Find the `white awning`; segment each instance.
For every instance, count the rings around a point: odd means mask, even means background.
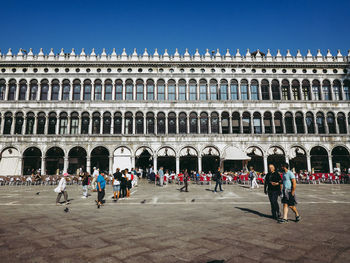
[[[252,159],[250,157],[246,155],[246,153],[236,147],[232,146],[229,146],[225,151],[223,155],[223,159],[226,160],[248,160]]]

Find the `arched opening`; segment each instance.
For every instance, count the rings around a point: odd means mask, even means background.
[[[241,127],[240,120],[240,116],[239,112],[233,112],[232,117],[232,133],[237,134],[241,133],[240,132]]]
[[[349,152],[345,147],[341,146],[336,146],[332,151],[332,160],[333,166],[334,168],[338,168],[342,171],[343,171],[347,172],[350,167],[350,157]]]
[[[191,171],[198,171],[198,154],[196,150],[194,148],[190,147],[184,147],[180,152],[180,171],[183,172],[186,168],[189,174],[190,174]]]
[[[311,100],[311,95],[310,84],[309,80],[303,80],[302,83],[302,99],[305,100]]]
[[[19,85],[19,95],[18,100],[26,100],[27,88],[27,84],[26,80],[20,80]]]
[[[77,79],[73,81],[73,100],[80,100],[81,88],[81,84],[79,79]]]
[[[296,130],[298,134],[303,134],[305,132],[304,125],[304,119],[303,114],[302,112],[298,112],[295,114],[295,118]]]
[[[341,134],[346,134],[347,132],[346,122],[346,118],[344,113],[341,112],[337,114],[337,122],[340,135]]]
[[[312,91],[314,100],[320,100],[322,99],[321,95],[320,86],[320,82],[317,80],[313,80],[312,83]]]
[[[149,111],[146,115],[147,132],[147,134],[154,134],[155,132],[155,122],[154,113],[150,112]]]
[[[176,99],[176,82],[172,79],[168,81],[168,100],[171,101],[175,101]]]
[[[131,165],[132,165],[131,162],[132,157],[130,149],[126,148],[128,147],[120,146],[122,147],[118,147],[114,152],[113,168],[113,172],[115,172],[117,168],[120,168],[121,170],[126,169],[126,168],[130,170],[132,168]]]
[[[96,81],[95,79],[94,86],[94,100],[102,100],[102,81],[98,79]]]
[[[60,112],[59,121],[59,134],[64,135],[68,133],[68,114],[66,112],[62,112],[61,114]]]
[[[298,80],[293,80],[292,83],[292,94],[293,100],[300,100],[300,84]]]
[[[15,119],[15,127],[14,134],[22,134],[22,129],[24,122],[23,114],[22,112],[18,112],[17,114],[16,112]]]
[[[324,100],[332,100],[331,85],[329,81],[330,80],[323,80],[322,84],[322,88]]]
[[[330,112],[328,112],[327,115],[327,122],[328,130],[329,134],[335,134],[336,132],[336,125],[334,113]]]
[[[6,81],[4,79],[0,79],[0,100],[5,100],[6,90]]]
[[[254,147],[249,147],[247,150],[247,157],[248,155],[251,159],[248,162],[247,167],[253,166],[255,171],[262,172],[264,171],[264,166],[263,153],[260,148]]]
[[[285,124],[286,132],[287,134],[291,134],[294,133],[293,116],[291,112],[287,112],[286,114],[285,112]]]
[[[114,129],[113,133],[116,134],[121,134],[122,132],[122,113],[120,112],[116,112],[114,115]]]
[[[28,114],[27,112],[26,119],[27,123],[26,124],[25,130],[25,134],[33,134],[34,132],[34,128],[35,116],[33,112],[29,112]]]
[[[273,164],[275,167],[277,171],[281,171],[282,167],[282,163],[283,164],[286,162],[285,153],[280,147],[271,147],[268,151],[268,156],[267,160],[268,164]]]
[[[91,99],[91,95],[92,87],[91,80],[87,79],[88,80],[84,80],[83,100],[86,101],[92,100]]]
[[[39,112],[37,118],[37,134],[44,134],[45,132],[46,117],[44,112]]]
[[[163,79],[159,79],[157,82],[157,100],[162,101],[166,100],[165,99],[165,81]]]
[[[15,100],[17,87],[16,80],[12,79],[9,82],[8,100]]]
[[[189,119],[190,125],[190,132],[191,134],[195,134],[198,133],[198,120],[197,113],[193,112],[191,112],[189,116],[190,120]]]
[[[144,100],[144,81],[142,79],[138,79],[136,82],[136,100]]]
[[[101,122],[101,116],[99,112],[94,112],[92,115],[92,134],[100,134]]]
[[[208,132],[208,114],[204,112],[203,111],[200,115],[200,133],[203,134],[207,134]]]
[[[210,171],[213,173],[215,173],[218,169],[220,165],[220,154],[219,152],[216,148],[212,147],[207,147],[203,149],[202,154],[202,171],[206,173],[207,173]]]
[[[269,112],[265,112],[264,115],[264,125],[265,133],[267,134],[271,134],[273,132],[272,123],[272,114]]]
[[[253,79],[251,82],[250,89],[251,100],[257,100],[261,99],[259,97],[259,84],[257,80]]]
[[[29,100],[37,100],[38,90],[38,81],[36,80],[31,80],[30,83],[29,98]]]
[[[179,115],[178,122],[179,122],[178,126],[179,124],[179,132],[180,134],[184,134],[187,133],[187,117],[186,113],[182,112]]]
[[[236,79],[232,79],[230,83],[231,99],[232,100],[239,100],[238,82]]]
[[[273,100],[281,100],[280,90],[279,85],[279,81],[277,80],[272,80],[271,85],[272,96]]]
[[[163,112],[159,112],[157,115],[157,134],[165,134],[165,114]]]
[[[261,115],[259,112],[254,112],[253,115],[253,120],[254,134],[262,134],[262,130]]]
[[[269,87],[269,81],[265,79],[264,78],[261,82],[261,90],[262,100],[270,100]]]
[[[63,170],[64,164],[64,152],[61,148],[57,147],[52,147],[46,152],[46,156],[45,160],[46,164],[45,166],[47,171],[46,175],[57,175]]]
[[[48,129],[48,133],[49,135],[56,134],[56,128],[57,120],[57,116],[55,112],[51,112],[49,113],[48,126],[49,124]]]
[[[243,132],[243,133],[248,134],[252,133],[251,132],[251,116],[249,112],[244,112],[242,116]]]
[[[68,168],[68,173],[71,174],[79,174],[79,170],[81,167],[82,171],[86,171],[86,166],[87,154],[85,149],[77,146],[71,149],[68,154],[68,159],[69,163]]]
[[[249,100],[248,82],[246,79],[242,79],[244,80],[241,80],[240,86],[240,90],[241,100]]]
[[[315,132],[315,127],[314,116],[312,112],[307,112],[306,115],[306,120],[307,130],[308,134],[314,134]]]
[[[345,79],[343,83],[343,87],[344,97],[343,99],[349,101],[350,99],[350,79]]]
[[[318,112],[316,115],[316,121],[318,129],[318,133],[320,134],[324,134],[326,133],[325,122],[324,114],[322,112]]]
[[[212,111],[210,120],[211,124],[211,133],[219,133],[219,116],[217,112],[213,112]]]
[[[290,161],[289,159],[290,164],[290,168],[294,170],[294,172],[300,173],[298,172],[302,171],[307,170],[307,159],[305,150],[303,148],[296,146],[294,147],[292,147],[290,151]]]
[[[4,125],[3,134],[11,134],[11,129],[13,120],[12,113],[10,112],[6,112],[4,116]]]
[[[21,170],[21,164],[22,160],[21,156],[19,152],[16,148],[12,147],[9,147],[1,151],[0,158],[0,176],[7,176],[20,175],[22,171]]]
[[[79,133],[79,114],[76,112],[72,112],[70,118],[70,123],[71,121],[70,128],[70,134],[74,134],[75,135]]]
[[[229,113],[227,112],[222,112],[221,117],[221,122],[222,134],[229,134],[230,132],[229,128],[230,122]]]
[[[197,85],[196,80],[191,79],[189,82],[189,100],[193,101],[196,100],[197,100]]]
[[[104,84],[105,93],[104,96],[104,100],[112,100],[112,95],[113,85],[111,80],[109,79],[107,79]]]
[[[125,121],[124,134],[133,134],[133,116],[132,112],[126,112],[125,115],[125,119],[124,119]]]
[[[68,80],[63,80],[62,85],[63,85],[62,100],[69,100],[70,98],[70,81]]]
[[[111,132],[111,113],[107,112],[106,111],[103,115],[103,134],[110,134]]]
[[[152,152],[149,148],[145,147],[146,148],[140,148],[136,151],[135,166],[145,171],[147,169],[148,169],[153,166],[153,157]]]
[[[176,134],[176,114],[174,112],[170,112],[168,115],[168,134]]]
[[[109,150],[102,146],[97,146],[99,147],[94,148],[91,153],[91,174],[93,171],[93,167],[95,167],[99,169],[99,171],[107,174],[109,173]]]
[[[209,83],[209,92],[210,100],[218,100],[218,89],[217,80],[213,79],[211,79]]]
[[[126,79],[125,86],[125,100],[133,100],[133,98],[134,90],[133,92],[134,87],[133,80],[129,79],[127,81]]]
[[[220,100],[227,100],[228,98],[228,84],[227,80],[224,79],[220,81]]]
[[[31,147],[27,149],[26,149],[23,154],[23,175],[29,175],[36,172],[37,170],[41,168],[41,160],[42,154],[40,150],[36,147]]]
[[[328,154],[326,149],[320,146],[315,146],[317,147],[313,147],[310,152],[311,160],[311,166],[314,172],[320,172],[325,173],[330,172],[329,169],[329,165]]]
[[[335,101],[342,100],[343,100],[343,97],[341,91],[341,85],[340,81],[336,79],[336,80],[333,81],[333,96]]]
[[[59,98],[60,88],[60,84],[58,80],[56,79],[51,82],[51,100],[58,100]]]
[[[88,112],[83,112],[81,116],[82,119],[81,124],[81,134],[88,134],[89,132],[89,130],[90,116]]]
[[[144,134],[144,117],[142,112],[137,112],[135,116],[136,120],[136,134]]]
[[[123,100],[123,84],[122,80],[119,79],[115,81],[115,99],[118,100]]]
[[[176,157],[175,152],[172,148],[168,147],[163,147],[158,151],[157,158],[157,163],[158,169],[161,167],[165,168],[164,169],[164,173],[167,169],[169,173],[177,171],[176,170]]]

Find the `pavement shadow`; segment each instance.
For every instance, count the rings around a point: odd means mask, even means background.
[[[214,192],[214,190],[210,189],[206,188],[208,189],[204,189],[207,191]]]
[[[258,216],[267,218],[272,219],[272,216],[270,215],[264,214],[258,211],[247,208],[237,207],[235,207],[235,208],[245,212],[255,214],[253,215],[258,215]]]

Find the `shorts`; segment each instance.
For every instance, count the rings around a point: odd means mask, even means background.
[[[132,183],[131,182],[133,181],[129,180],[127,183],[127,188],[130,190],[132,187]]]
[[[115,192],[119,192],[120,190],[120,185],[113,185],[113,191]]]
[[[288,204],[288,206],[295,206],[297,203],[296,194],[292,195],[292,190],[290,189],[285,189],[284,191],[283,189],[282,203],[284,204]]]

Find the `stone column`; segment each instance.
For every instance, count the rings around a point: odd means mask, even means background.
[[[66,173],[68,169],[69,161],[68,157],[65,156],[64,159],[64,164],[63,173]]]
[[[110,156],[109,157],[109,174],[113,174],[113,155],[112,155]]]
[[[65,134],[71,134],[71,120],[70,116],[67,116],[67,133]]]
[[[222,134],[222,125],[221,116],[219,116],[218,118],[219,128],[219,132],[218,130],[219,134]]]
[[[267,156],[265,155],[263,156],[264,166],[264,173],[267,174],[268,172],[268,167]]]
[[[36,115],[34,116],[33,131],[33,135],[36,135],[37,133],[37,127],[38,119]]]
[[[333,172],[333,168],[332,157],[331,155],[328,156],[329,162],[329,172],[332,173]]]
[[[101,115],[100,120],[100,133],[98,134],[103,134],[103,118]]]
[[[202,156],[198,156],[198,170],[196,171],[202,171]]]
[[[41,157],[41,175],[46,175],[46,166],[45,157]]]
[[[14,115],[12,118],[12,121],[10,130],[10,134],[13,135],[15,134],[15,131],[16,119]]]
[[[112,115],[111,117],[111,125],[110,130],[111,128],[110,134],[114,134],[114,119]]]
[[[135,161],[135,156],[132,156],[131,159],[131,165],[132,167],[130,168],[135,168],[135,164],[136,166]]]
[[[158,170],[157,165],[157,156],[155,153],[153,156],[153,164],[155,173],[157,173]]]
[[[167,136],[168,132],[168,118],[166,114],[165,119],[165,133]]]
[[[86,173],[87,171],[90,175],[91,169],[91,159],[90,155],[87,155],[86,164]]]
[[[179,134],[179,119],[177,114],[176,117],[176,134]]]
[[[49,117],[48,114],[45,118],[44,134],[47,135],[48,135],[49,125]]]
[[[124,113],[122,113],[122,117],[121,124],[122,125],[121,134],[125,134],[125,118]]]
[[[48,95],[47,100],[50,101],[51,101],[52,91],[52,86],[50,82],[48,82],[48,93],[47,97]]]
[[[145,117],[143,117],[143,134],[147,134],[147,118]]]
[[[5,95],[4,100],[7,101],[8,99],[9,89],[10,87],[8,82],[7,81],[6,86]]]
[[[0,135],[4,134],[3,133],[5,119],[1,114],[0,119]]]
[[[228,122],[229,128],[229,134],[232,134],[233,130],[232,132],[232,116],[230,113]]]
[[[200,134],[201,133],[200,128],[200,118],[198,115],[197,124],[197,134]]]
[[[26,116],[24,116],[24,124],[22,126],[20,135],[21,134],[23,135],[26,134],[27,127],[28,123],[28,120]]]
[[[132,123],[132,134],[135,135],[136,133],[136,114],[133,118]]]
[[[154,134],[157,135],[158,133],[158,121],[156,116],[154,119]]]
[[[101,96],[101,100],[104,101],[105,99],[105,85],[102,81],[101,88],[102,89]]]
[[[191,117],[187,116],[187,122],[186,120],[187,130],[187,134],[190,134],[190,118]]]
[[[176,174],[177,176],[180,172],[180,157],[178,156],[176,156]]]
[[[63,90],[62,82],[59,82],[59,88],[60,86],[59,90],[58,99],[59,101],[62,100],[62,96]]]
[[[306,155],[307,161],[307,171],[310,172],[312,171],[311,162],[311,158],[309,154]]]

